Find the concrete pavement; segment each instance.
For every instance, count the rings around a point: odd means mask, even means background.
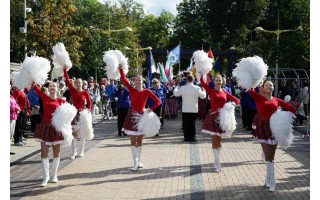
[[[277,182],[276,192],[271,193],[263,186],[266,167],[261,161],[261,145],[250,141],[251,135],[241,128],[241,119],[237,116],[238,127],[232,138],[223,140],[222,145],[222,173],[213,173],[214,156],[212,151],[210,138],[201,133],[201,120],[197,120],[197,143],[184,143],[182,134],[180,113],[178,118],[171,120],[167,119],[159,137],[145,138],[141,158],[144,168],[136,172],[131,172],[130,168],[133,164],[129,138],[117,136],[116,121],[102,121],[94,126],[95,132],[95,139],[86,142],[86,152],[84,157],[73,160],[68,159],[71,154],[70,147],[62,149],[60,165],[58,175],[59,182],[55,184],[50,183],[44,188],[39,187],[42,180],[42,169],[40,161],[39,144],[28,139],[27,147],[15,147],[17,152],[16,159],[12,159],[10,184],[11,190],[11,199],[310,199],[310,141],[302,139],[302,135],[299,131],[294,132],[295,137],[293,145],[285,150],[277,149],[275,159],[275,171]],[[31,154],[23,156],[21,152],[27,152],[28,145],[35,150]],[[50,168],[52,165],[52,156],[50,152]]]

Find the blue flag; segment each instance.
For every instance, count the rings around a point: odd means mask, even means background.
[[[215,72],[219,72],[220,70],[218,63],[219,63],[219,55],[214,63],[213,68]]]
[[[179,45],[169,52],[168,59],[170,61],[170,65],[172,65],[176,64],[180,62],[180,43]]]
[[[150,88],[151,84],[152,75],[155,71],[156,73],[156,68],[152,53],[152,52],[150,49],[149,56],[149,63],[148,78],[148,88]]]

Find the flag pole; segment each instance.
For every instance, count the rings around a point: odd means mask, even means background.
[[[179,70],[178,74],[180,72],[181,60],[181,41],[179,41],[180,49],[180,53],[179,60],[180,58],[179,65]]]

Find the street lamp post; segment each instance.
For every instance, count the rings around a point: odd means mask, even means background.
[[[253,30],[257,33],[264,32],[268,33],[272,33],[276,35],[276,53],[276,66],[275,83],[275,94],[274,92],[275,97],[278,97],[278,77],[279,73],[278,66],[278,58],[279,40],[280,34],[286,32],[296,31],[298,29],[294,29],[280,30],[279,27],[279,11],[278,14],[278,26],[277,30],[272,31],[263,29],[262,27],[257,27]],[[300,28],[301,27],[297,28],[300,29]]]
[[[27,26],[28,22],[27,17],[27,13],[31,12],[32,10],[31,8],[27,8],[26,5],[26,0],[24,0],[24,27],[21,27],[19,28],[20,32],[25,34],[25,40],[28,40],[27,39]],[[24,49],[25,57],[27,56],[27,48],[26,41],[25,41]]]
[[[138,73],[138,65],[139,51],[150,50],[152,50],[152,47],[149,46],[145,48],[135,48],[133,49],[126,46],[125,45],[124,50],[127,50],[132,51],[136,53],[136,70]]]
[[[109,18],[109,23],[108,30],[101,30],[101,32],[108,35],[109,38],[111,35],[111,33],[116,32],[132,32],[132,29],[130,27],[126,27],[122,29],[111,30],[110,27],[110,15]],[[95,80],[97,80],[97,67],[95,67]],[[95,30],[96,30],[95,27],[91,26],[88,28]]]

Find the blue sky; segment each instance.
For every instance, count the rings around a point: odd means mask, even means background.
[[[136,0],[136,2],[143,4],[146,12],[152,14],[156,16],[159,16],[162,10],[163,9],[168,11],[175,15],[177,14],[176,5],[183,1],[181,0]]]
[[[174,15],[176,16],[177,14],[176,5],[183,1],[181,0],[134,0],[137,2],[143,5],[144,5],[144,9],[146,13],[148,13],[152,14],[158,17],[163,9],[170,12]],[[117,0],[108,0],[112,2],[117,2]],[[102,2],[105,0],[99,0]]]

